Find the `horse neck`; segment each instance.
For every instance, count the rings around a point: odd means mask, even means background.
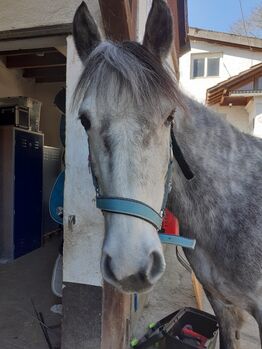
[[[217,168],[222,166],[223,162],[227,162],[228,156],[238,152],[238,148],[239,142],[245,142],[245,136],[220,117],[220,116],[201,104],[185,96],[186,104],[186,109],[178,112],[175,119],[174,132],[176,138],[188,163],[191,164],[192,170],[199,171],[202,176],[206,170],[211,175],[216,175]]]
[[[169,207],[178,218],[180,222],[181,231],[182,235],[187,235],[195,238],[201,236],[209,226],[213,214],[219,212],[222,216],[224,201],[227,197],[228,181],[225,186],[225,181],[235,177],[234,171],[242,171],[238,169],[239,163],[233,159],[237,158],[239,143],[244,141],[245,136],[234,128],[219,116],[208,109],[204,106],[186,97],[186,111],[181,110],[176,113],[174,127],[174,134],[183,154],[183,155],[194,175],[193,180],[187,180],[176,162],[174,166],[173,184],[172,191],[169,197]],[[228,166],[228,158],[232,159],[233,166]],[[219,199],[221,199],[221,208],[216,207]]]
[[[217,236],[223,231],[238,231],[239,227],[245,220],[249,222],[247,215],[251,212],[257,212],[261,201],[262,184],[260,179],[262,168],[262,140],[240,132],[216,114],[202,105],[187,98],[187,112],[179,111],[175,117],[174,134],[186,160],[194,174],[194,179],[187,181],[177,163],[174,164],[173,186],[169,199],[169,206],[181,223],[181,231],[183,235],[189,234],[207,243],[213,239],[217,230]],[[231,219],[234,215],[234,225]],[[200,238],[205,235],[205,239]],[[239,225],[238,218],[241,221]]]

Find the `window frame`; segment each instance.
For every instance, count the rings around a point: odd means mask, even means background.
[[[216,78],[220,77],[221,69],[221,58],[223,58],[223,53],[210,53],[206,52],[208,53],[192,53],[191,56],[191,62],[190,75],[190,79],[201,79],[212,78]],[[208,59],[210,59],[211,58],[215,58],[219,59],[219,68],[218,75],[207,75],[208,69]],[[196,60],[197,59],[204,59],[204,75],[202,76],[194,76],[194,60]]]

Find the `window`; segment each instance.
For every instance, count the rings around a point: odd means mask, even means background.
[[[256,89],[261,90],[262,90],[262,76],[258,77],[255,81],[255,83]]]
[[[192,72],[191,76],[192,78],[205,77],[214,77],[219,76],[220,66],[220,56],[215,55],[217,56],[212,55],[210,56],[206,56],[192,55]]]
[[[253,81],[250,81],[250,82],[243,85],[237,88],[236,89],[236,90],[241,91],[250,91],[254,90],[254,85]]]
[[[219,66],[220,58],[207,58],[207,76],[218,76],[219,74]]]
[[[202,59],[197,59],[197,58],[193,60],[193,76],[196,77],[200,77],[204,76],[204,71],[205,61],[202,57]]]

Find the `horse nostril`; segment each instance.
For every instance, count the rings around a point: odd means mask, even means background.
[[[104,272],[106,273],[107,277],[108,277],[113,280],[116,280],[116,278],[112,270],[111,264],[112,258],[108,255],[106,255],[104,259]]]
[[[143,283],[147,282],[147,277],[146,272],[142,271],[138,273],[138,279]]]
[[[149,279],[154,280],[152,279],[159,278],[160,274],[162,274],[165,269],[165,264],[162,257],[160,253],[156,251],[155,251],[150,254],[151,262],[151,269],[148,271]]]

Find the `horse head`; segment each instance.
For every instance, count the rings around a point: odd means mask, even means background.
[[[79,118],[87,133],[92,164],[92,170],[100,195],[104,198],[114,198],[127,199],[127,207],[132,202],[144,203],[140,207],[142,211],[149,207],[151,213],[155,212],[160,214],[166,192],[166,182],[170,159],[170,131],[175,107],[179,104],[179,95],[174,78],[170,74],[165,63],[173,42],[173,23],[170,11],[164,0],[154,0],[147,22],[143,44],[129,41],[118,43],[102,41],[97,27],[85,3],[80,4],[74,17],[73,32],[75,44],[84,68],[75,92],[74,103],[78,107]],[[165,262],[162,248],[154,222],[134,214],[117,214],[109,210],[104,210],[105,232],[101,262],[101,270],[105,280],[125,292],[139,292],[149,290],[161,277],[165,269]]]

